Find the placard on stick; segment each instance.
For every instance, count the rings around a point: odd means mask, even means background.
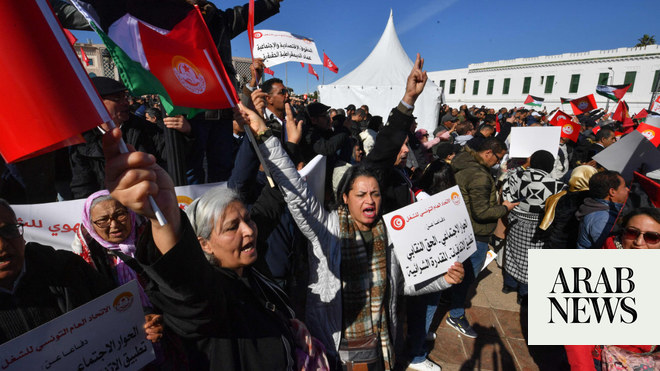
[[[444,274],[455,261],[463,262],[477,249],[473,231],[468,212],[458,186],[455,186],[433,196],[387,214],[383,218],[394,246],[394,251],[399,261],[407,285],[415,285]]]

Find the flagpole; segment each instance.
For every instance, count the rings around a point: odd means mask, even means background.
[[[322,83],[324,86],[324,77],[325,67],[325,63],[323,63],[322,68]],[[324,50],[323,48],[323,52],[325,56]]]
[[[288,89],[288,67],[287,69],[288,63],[285,63],[285,83]]]
[[[309,99],[309,86],[308,81],[309,77],[309,73],[307,73],[306,76],[306,92]]]

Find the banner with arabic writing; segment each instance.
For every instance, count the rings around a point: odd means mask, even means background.
[[[82,215],[85,199],[57,202],[39,204],[11,205],[17,217],[17,222],[24,224],[24,237],[27,242],[36,242],[53,247],[57,249],[70,250],[77,230],[80,228]],[[324,200],[325,169],[326,165],[325,156],[318,155],[299,171],[301,175],[307,182],[310,189],[319,200]],[[197,198],[204,194],[208,190],[216,186],[226,186],[226,182],[174,187],[180,207],[183,211]]]
[[[0,345],[0,367],[4,370],[47,370],[51,371],[66,370],[138,370],[155,359],[154,351],[150,341],[146,339],[146,334],[143,326],[145,319],[140,299],[137,281],[133,280],[75,309],[20,336]]]
[[[312,39],[302,36],[283,31],[267,30],[255,30],[254,35],[254,58],[263,58],[266,67],[270,67],[287,62],[300,62],[310,64],[322,64],[315,44]]]
[[[455,261],[463,262],[477,249],[472,227],[466,205],[457,185],[433,196],[392,212],[383,216],[385,224],[394,247],[394,251],[400,264],[407,285],[415,285],[437,277],[445,273]]]

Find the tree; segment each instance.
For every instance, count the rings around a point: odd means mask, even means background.
[[[641,47],[649,45],[653,45],[656,43],[654,35],[649,36],[648,34],[644,34],[641,38],[638,39],[639,43],[636,44],[635,47]]]

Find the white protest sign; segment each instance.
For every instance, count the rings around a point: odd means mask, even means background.
[[[322,64],[315,44],[312,39],[302,36],[283,31],[267,30],[254,30],[254,47],[253,52],[254,58],[263,58],[266,67],[270,67],[287,62],[299,62],[311,64]]]
[[[406,284],[410,286],[429,280],[445,273],[455,261],[464,262],[476,249],[476,244],[470,219],[462,196],[457,185],[433,196],[382,216],[394,246],[394,251],[400,263]]]
[[[628,345],[660,343],[660,331],[654,330],[658,328],[657,313],[660,306],[657,285],[660,280],[660,272],[657,268],[657,263],[660,259],[660,250],[577,249],[559,250],[531,249],[529,253],[528,345]]]
[[[299,172],[300,176],[304,178],[308,185],[309,189],[321,203],[325,198],[325,186],[326,164],[326,157],[322,155],[317,155],[302,169]]]
[[[6,371],[43,370],[138,370],[155,359],[151,341],[147,340],[143,326],[145,319],[139,295],[137,281],[134,280],[20,336],[0,345],[0,367]]]
[[[555,158],[558,154],[562,126],[554,126],[552,127],[515,127],[511,129],[509,156],[511,158],[525,158],[529,157],[535,152],[539,150],[545,150],[550,152]]]

